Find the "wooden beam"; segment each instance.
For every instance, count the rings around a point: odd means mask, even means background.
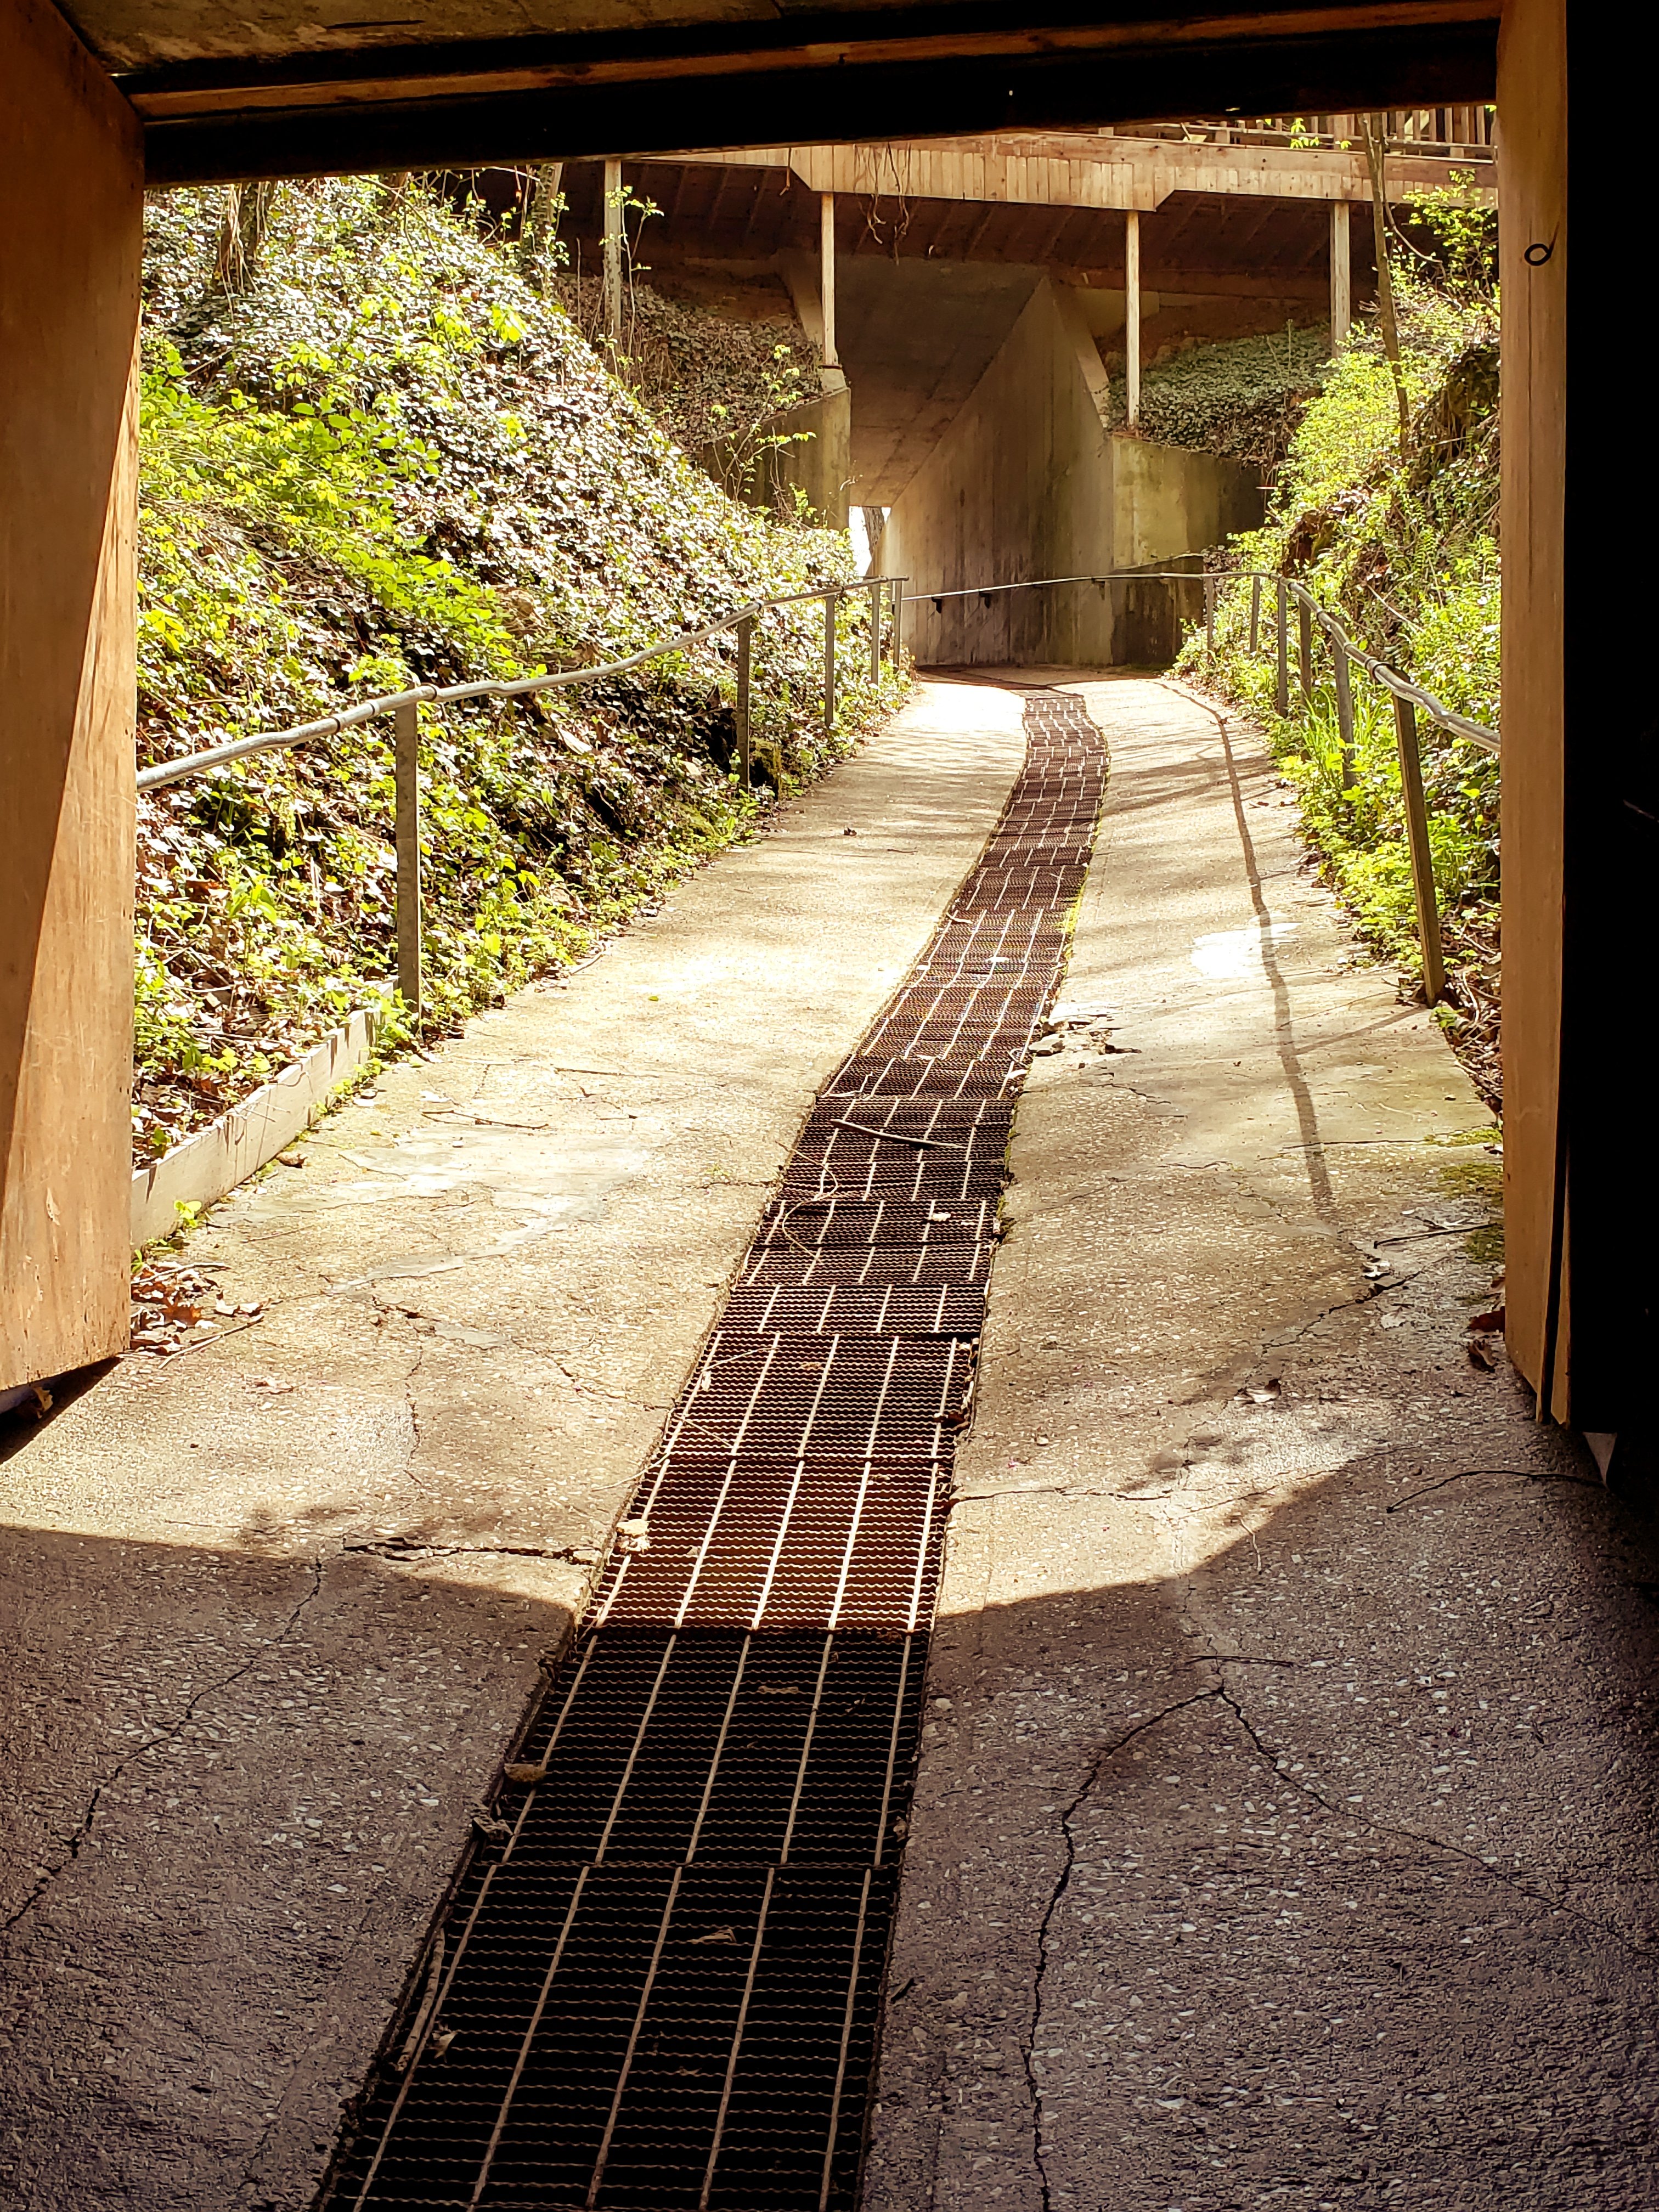
[[[605,333],[614,353],[620,350],[622,330],[622,262],[623,198],[621,161],[609,159],[604,167],[604,213],[603,303]]]
[[[1138,431],[1140,397],[1141,366],[1141,303],[1139,214],[1133,210],[1126,215],[1125,257],[1126,321],[1125,325],[1127,408],[1127,428],[1133,433]]]
[[[820,297],[823,326],[823,364],[826,367],[838,366],[836,316],[836,253],[835,194],[825,192],[820,198]]]
[[[137,392],[134,369],[142,245],[142,155],[137,122],[48,0],[13,0],[0,9],[0,174],[9,214],[0,237],[0,1390],[78,1368],[125,1350],[129,1325],[134,780]]]
[[[389,49],[308,55],[295,62],[183,65],[122,78],[122,87],[145,117],[149,177],[157,184],[684,150],[690,112],[705,145],[752,143],[757,97],[788,111],[799,145],[1096,126],[1176,112],[1329,112],[1411,94],[1486,100],[1495,81],[1496,0],[1379,0],[1379,4],[1168,15],[1152,21],[1042,21],[1007,29],[1006,6],[913,10],[913,35],[874,37],[875,11],[841,19],[866,27],[836,38],[803,40],[801,16],[662,31],[501,42],[484,51],[453,40],[399,55]],[[1002,27],[974,34],[929,28],[969,16]],[[1098,8],[1076,0],[1073,16],[1098,16]]]
[[[1352,320],[1351,240],[1349,209],[1345,203],[1334,203],[1330,212],[1329,280],[1330,287],[1330,342],[1333,353],[1340,351],[1348,338]]]

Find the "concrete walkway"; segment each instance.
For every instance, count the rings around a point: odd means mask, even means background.
[[[229,1300],[265,1299],[264,1324],[169,1364],[126,1363],[42,1427],[9,1425],[1,1476],[0,1801],[8,1808],[0,1982],[0,2205],[155,2212],[307,2205],[458,1856],[471,1802],[488,1784],[547,1655],[562,1648],[602,1547],[814,1094],[912,960],[993,824],[1024,754],[1020,700],[1003,692],[931,686],[884,733],[784,815],[772,834],[714,862],[585,972],[480,1020],[430,1064],[407,1063],[316,1133],[301,1170],[276,1168],[191,1241],[191,1261],[219,1271]]]
[[[1431,1019],[1352,957],[1329,902],[1302,867],[1292,811],[1260,752],[1168,685],[1130,680],[1080,686],[1113,750],[1106,817],[1064,996],[1117,1009],[1110,1056],[1073,1048],[1035,1066],[1015,1127],[1010,1235],[995,1264],[974,1435],[963,1449],[890,1992],[868,2212],[1218,2212],[1393,2206],[1620,2212],[1655,2203],[1659,1948],[1654,1803],[1655,1553],[1565,1440],[1535,1427],[1513,1373],[1470,1363],[1468,1318],[1494,1304],[1495,1237],[1444,1233],[1492,1212],[1497,1163],[1480,1144],[1449,1144],[1489,1120]]]
[[[1107,818],[1065,996],[1115,1008],[1110,1054],[1073,1045],[1036,1065],[1020,1112],[974,1435],[964,1449],[896,1954],[867,2199],[870,2212],[1227,2212],[1262,2206],[1620,2209],[1651,2203],[1656,1972],[1650,1705],[1659,1566],[1571,1449],[1534,1426],[1511,1376],[1469,1364],[1465,1321],[1497,1296],[1466,1231],[1490,1216],[1496,1160],[1468,1135],[1486,1120],[1434,1024],[1352,957],[1261,757],[1166,685],[1129,680],[1081,686],[1114,750]],[[908,963],[993,823],[1024,750],[1016,690],[939,684],[761,842],[722,858],[581,975],[520,999],[428,1064],[400,1067],[196,1237],[191,1256],[270,1318],[173,1364],[127,1363],[43,1425],[5,1431],[0,1796],[9,1811],[0,1963],[0,2204],[149,2212],[306,2208],[542,1656],[562,1645],[592,1565],[813,1093]]]

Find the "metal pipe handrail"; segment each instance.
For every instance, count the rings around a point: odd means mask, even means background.
[[[892,617],[886,637],[887,656],[896,671],[901,664],[902,576],[850,580],[750,601],[696,629],[653,641],[634,654],[604,664],[514,679],[485,679],[448,685],[421,684],[369,699],[308,723],[240,738],[141,770],[136,780],[139,793],[164,787],[244,757],[337,734],[388,713],[394,716],[394,844],[397,858],[398,988],[411,1012],[419,1014],[422,993],[422,938],[421,919],[418,708],[480,698],[509,699],[605,680],[731,631],[738,641],[734,721],[739,774],[745,791],[752,781],[750,704],[752,640],[756,621],[767,609],[822,600],[824,605],[823,713],[825,732],[833,730],[836,686],[836,617],[841,599],[860,591],[870,592],[870,680],[878,682],[884,645],[883,600],[891,598]]]
[[[1300,609],[1300,679],[1305,696],[1312,699],[1312,628],[1316,623],[1332,644],[1343,785],[1349,789],[1355,784],[1352,696],[1348,676],[1351,660],[1366,671],[1392,696],[1404,814],[1421,950],[1425,998],[1433,1006],[1444,994],[1445,977],[1417,714],[1501,757],[1501,734],[1449,708],[1425,687],[1401,674],[1355,641],[1304,586],[1276,572],[1205,567],[1200,569],[1165,570],[1138,568],[908,594],[909,604],[929,599],[941,613],[945,599],[979,598],[987,602],[998,592],[1091,583],[1103,590],[1109,581],[1163,580],[1202,584],[1206,651],[1213,659],[1215,611],[1220,586],[1225,580],[1251,583],[1249,652],[1259,651],[1261,585],[1271,582],[1276,593],[1277,712],[1289,715],[1288,607],[1293,598]]]
[[[1256,579],[1280,586],[1304,605],[1327,635],[1395,696],[1414,706],[1431,720],[1496,755],[1501,751],[1500,734],[1449,708],[1424,687],[1394,670],[1354,641],[1302,585],[1275,572],[1246,569],[1167,571],[1138,568],[905,594],[905,605],[929,602],[939,606],[947,599],[988,598],[994,593],[1084,583],[1103,586],[1110,581],[1158,580],[1186,581],[1212,586],[1224,580]]]
[[[269,750],[286,748],[337,733],[403,707],[422,703],[448,703],[481,697],[512,698],[599,680],[628,672],[650,661],[723,634],[771,607],[838,598],[846,593],[903,579],[860,580],[753,601],[699,629],[658,641],[626,659],[587,667],[516,679],[486,679],[447,686],[419,685],[393,694],[380,695],[331,715],[283,731],[258,733],[142,770],[136,780],[139,792],[162,787],[230,761]]]

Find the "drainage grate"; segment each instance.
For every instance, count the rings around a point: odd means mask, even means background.
[[[1104,745],[1075,698],[1047,694],[1026,706],[1027,761],[997,829],[908,978],[816,1103],[722,1316],[678,1397],[629,1510],[647,1546],[612,1552],[574,1652],[532,1720],[498,1805],[511,1839],[475,1848],[433,1947],[403,2045],[413,2062],[382,2069],[334,2172],[330,2208],[606,2208],[623,2212],[821,2212],[854,2204],[884,1964],[915,1751],[953,1441],[968,1417],[1014,1096],[1065,956],[1068,911],[1083,884],[1104,781]]]

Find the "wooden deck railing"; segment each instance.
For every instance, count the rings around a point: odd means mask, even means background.
[[[1173,121],[1126,126],[1112,135],[1126,137],[1152,137],[1190,143],[1227,143],[1321,149],[1359,144],[1359,118],[1358,113],[1231,118],[1223,121]],[[1381,112],[1389,152],[1486,163],[1492,159],[1496,111],[1491,105],[1467,105]]]

